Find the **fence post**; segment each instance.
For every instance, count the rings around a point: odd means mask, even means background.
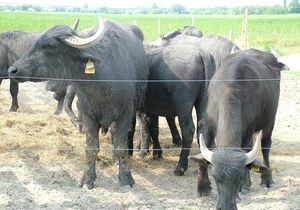
[[[137,25],[137,21],[135,19],[133,22],[134,25]]]
[[[232,28],[231,30],[230,28],[229,33],[228,39],[231,41],[232,39]]]
[[[195,15],[192,15],[192,26],[195,26]]]
[[[248,21],[248,9],[246,9],[244,15],[242,23],[242,49],[246,49],[248,48],[247,39],[247,33],[248,27],[247,29]]]
[[[160,36],[160,28],[161,24],[160,19],[158,19],[157,26],[157,31],[158,39]]]

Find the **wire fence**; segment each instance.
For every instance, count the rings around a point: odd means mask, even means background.
[[[7,152],[13,152],[11,151],[17,152],[21,152],[31,150],[36,150],[51,151],[55,150],[66,151],[73,151],[77,150],[74,148],[58,147],[52,148],[46,147],[48,148],[0,148],[0,152],[4,153]],[[149,151],[180,151],[189,150],[200,151],[200,148],[190,147],[192,148],[168,148],[156,149],[150,148]],[[144,151],[149,149],[143,149],[139,150],[135,149],[126,149],[118,148],[120,149],[108,148],[96,148],[92,149],[88,148],[87,151],[96,151],[100,149],[100,151]],[[238,150],[236,149],[250,150],[253,148],[251,147],[243,148],[231,147],[227,148],[218,148],[216,149],[223,150]],[[265,147],[261,149],[270,149],[271,151],[271,147]],[[208,148],[211,150],[215,149],[217,148]],[[299,154],[300,156],[300,151]]]
[[[298,77],[280,79],[278,78],[273,78],[253,79],[249,79],[227,80],[207,80],[203,79],[199,80],[122,80],[118,80],[84,79],[61,78],[41,77],[17,77],[15,78],[30,79],[41,80],[46,81],[44,80],[52,81],[50,80],[59,81],[65,81],[70,82],[68,81],[81,82],[104,82],[127,83],[134,83],[132,82],[141,83],[162,83],[166,82],[170,83],[189,82],[232,82],[236,81],[241,82],[250,82],[273,81],[296,81],[300,80]],[[52,148],[46,147],[48,148],[30,148],[33,150],[38,150],[49,151],[53,150],[68,151],[73,151],[77,149],[73,148],[59,147]],[[0,148],[0,153],[11,152],[16,152],[20,151],[20,152],[28,150],[28,148]],[[185,151],[183,150],[199,151],[199,148],[191,147],[193,148],[162,148],[163,151]],[[227,150],[233,150],[237,149],[250,150],[253,148],[251,147],[245,147],[241,148],[221,148]],[[114,148],[101,148],[100,151],[114,151]],[[153,149],[153,148],[149,151],[157,151],[160,149]],[[0,79],[6,79],[9,77],[0,77]],[[125,150],[130,151],[130,149],[117,149],[120,150]],[[271,149],[271,147],[266,148],[261,149]],[[94,150],[92,149],[86,149],[89,150]],[[209,149],[214,149],[213,147]],[[97,150],[99,149],[94,149]]]
[[[88,79],[90,78],[84,79],[63,78],[39,77],[17,77],[17,76],[13,78],[20,79],[28,79],[46,81],[54,81],[85,82],[105,82],[126,83],[162,83],[166,82],[169,83],[176,82],[174,83],[185,82],[235,82],[233,81],[241,82],[270,81],[295,81],[300,80],[300,77],[290,78],[281,79],[279,78],[266,78],[246,79],[230,79],[218,80],[214,79],[210,80],[206,79],[200,79],[192,80],[188,79],[188,80],[184,79],[156,80],[139,80],[115,79],[109,80],[111,79]],[[0,77],[0,79],[8,79],[8,77]]]

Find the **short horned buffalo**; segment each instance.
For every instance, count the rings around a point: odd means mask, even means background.
[[[194,134],[195,126],[193,122],[192,113],[193,107],[195,107],[198,121],[202,118],[204,111],[205,97],[207,85],[215,70],[215,66],[213,58],[209,53],[190,43],[187,42],[163,47],[146,47],[146,50],[149,62],[149,83],[147,88],[144,107],[144,111],[149,117],[149,132],[153,142],[153,156],[156,160],[162,158],[162,152],[158,138],[158,116],[162,116],[170,118],[178,117],[182,133],[182,148],[179,161],[174,173],[182,176],[188,167],[188,157]]]

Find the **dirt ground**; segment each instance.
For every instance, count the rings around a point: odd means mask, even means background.
[[[183,177],[177,177],[172,174],[177,163],[180,151],[172,145],[170,134],[165,122],[161,118],[160,136],[164,150],[164,159],[160,161],[154,161],[150,155],[141,160],[137,155],[130,159],[130,167],[136,183],[133,188],[119,186],[117,175],[117,166],[112,162],[109,139],[109,135],[101,138],[101,150],[98,156],[96,186],[92,190],[76,187],[81,176],[84,164],[84,154],[85,136],[77,131],[72,125],[65,113],[59,116],[52,115],[56,105],[51,93],[45,92],[43,83],[27,83],[21,84],[19,97],[20,109],[18,113],[8,113],[11,102],[8,87],[9,81],[4,81],[0,91],[0,209],[204,209],[214,209],[216,204],[216,187],[212,179],[213,192],[209,197],[199,198],[196,191],[196,163],[190,162],[189,169]],[[238,204],[238,208],[242,210],[267,210],[271,209],[282,210],[290,210],[300,209],[300,86],[300,77],[295,77],[292,72],[283,72],[280,101],[273,137],[271,160],[275,185],[269,189],[261,187],[259,174],[251,173],[252,187],[249,193],[241,196],[241,200]],[[192,154],[197,154],[199,150],[195,140],[192,149]]]

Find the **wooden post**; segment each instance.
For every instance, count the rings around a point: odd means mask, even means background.
[[[160,28],[161,24],[160,19],[158,19],[157,28],[158,39],[160,36]]]
[[[241,48],[244,49],[244,26],[245,24],[244,19],[243,17],[242,23],[241,36]]]
[[[242,23],[242,41],[241,39],[242,43],[242,49],[246,49],[248,48],[247,37],[247,33],[248,27],[247,29],[248,21],[248,9],[246,9],[244,15]]]
[[[231,40],[232,40],[232,28],[231,30],[230,28],[229,33],[228,39]]]
[[[192,26],[195,26],[195,15],[192,15]]]
[[[248,9],[246,9],[245,12],[245,49],[249,48],[248,47]]]

